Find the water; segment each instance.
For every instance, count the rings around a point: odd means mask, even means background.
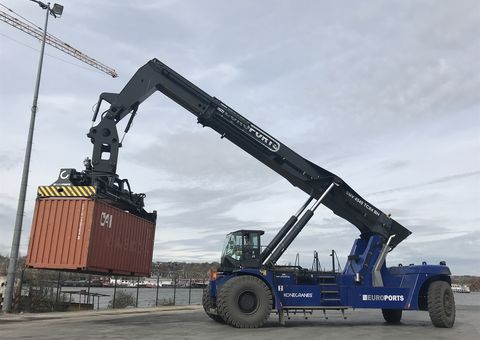
[[[113,298],[114,288],[110,287],[90,287],[90,293],[104,294],[108,296],[95,297],[94,309],[104,309],[108,308],[108,304]],[[138,307],[151,307],[155,306],[157,289],[155,288],[138,288]],[[174,293],[174,288],[158,288],[158,305],[173,303]],[[185,305],[189,304],[189,288],[177,288],[175,295],[175,305]],[[191,288],[190,304],[201,304],[203,290],[200,288]],[[137,289],[132,287],[125,288],[117,288],[117,293],[120,291],[124,291],[132,295],[134,299],[136,299]],[[87,287],[62,287],[62,293],[73,291],[87,290]],[[79,294],[72,294],[72,301],[79,302]],[[70,294],[66,294],[67,301],[69,299]]]
[[[478,306],[480,306],[480,292],[473,292],[471,293],[454,293],[454,296],[456,305]]]

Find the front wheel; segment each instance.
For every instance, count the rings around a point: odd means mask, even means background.
[[[455,321],[455,303],[453,293],[449,284],[444,281],[433,281],[428,288],[428,295],[427,297],[429,314],[432,322],[435,327],[446,328],[452,328]]]
[[[224,284],[218,295],[217,302],[218,312],[226,323],[238,328],[257,328],[262,326],[270,316],[272,305],[272,293],[268,286],[259,278],[249,275],[233,277]]]

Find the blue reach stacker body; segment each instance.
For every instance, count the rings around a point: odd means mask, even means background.
[[[197,122],[204,127],[209,127],[268,167],[307,195],[307,200],[296,213],[292,215],[270,242],[263,249],[261,243],[262,230],[238,230],[227,235],[219,269],[212,271],[212,278],[203,295],[203,306],[207,315],[214,320],[238,327],[261,327],[273,312],[277,312],[281,323],[292,313],[310,314],[314,311],[344,310],[348,308],[379,308],[387,322],[400,322],[403,310],[427,310],[434,325],[438,327],[452,327],[455,319],[455,304],[450,285],[450,270],[444,263],[386,267],[387,254],[411,234],[409,230],[362,197],[338,176],[304,158],[218,99],[209,95],[159,60],[153,59],[138,70],[119,93],[101,93],[93,118],[93,125],[87,135],[93,144],[92,158],[84,162],[85,170],[78,172],[74,169],[63,169],[55,185],[95,185],[99,195],[132,214],[147,218],[151,215],[144,210],[144,194],[132,193],[128,180],[119,178],[116,172],[119,150],[124,139],[119,137],[117,125],[122,119],[129,117],[124,133],[129,131],[141,103],[158,90],[197,117]],[[333,269],[327,272],[318,266],[307,269],[296,266],[280,266],[276,263],[311,219],[319,206],[325,206],[336,215],[350,223],[360,231],[360,236],[355,240],[342,272]],[[107,102],[110,106],[99,115],[102,102]],[[158,154],[152,153],[151,157],[162,158]],[[293,131],[295,124],[294,119],[291,126]]]
[[[386,267],[384,253],[385,245],[376,234],[365,239],[360,238],[355,241],[350,254],[342,271],[306,269],[296,266],[277,266],[267,269],[245,268],[216,273],[208,286],[206,294],[215,301],[220,297],[218,293],[227,282],[243,276],[255,277],[256,281],[250,281],[250,285],[265,285],[271,293],[271,310],[276,311],[282,324],[293,315],[300,315],[306,318],[315,312],[321,312],[326,318],[330,311],[339,311],[345,316],[344,311],[350,308],[357,309],[366,308],[381,309],[387,322],[395,323],[400,322],[403,310],[428,310],[428,291],[431,284],[435,282],[444,288],[450,286],[450,270],[445,264],[433,265],[424,262],[420,265]],[[240,293],[237,298],[239,308],[247,315],[259,307],[248,301],[248,296]],[[207,312],[217,321],[225,311],[215,304],[208,307]],[[435,319],[436,325],[449,328],[450,323]],[[242,327],[248,323],[236,323],[235,326]],[[243,288],[251,289],[248,284]],[[453,305],[453,298],[449,303]],[[227,289],[232,289],[230,284]]]

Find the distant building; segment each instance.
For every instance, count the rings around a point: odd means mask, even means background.
[[[464,284],[452,284],[451,287],[452,291],[458,293],[471,293],[470,288],[468,285]]]
[[[118,278],[117,281],[117,286],[124,287],[137,287],[138,284],[141,287],[156,287],[157,283],[157,279],[155,278],[141,278],[138,282],[137,279],[130,279]],[[159,287],[165,286],[163,287],[173,286],[173,281],[170,279],[166,279],[160,278],[159,283]],[[114,286],[115,284],[115,278],[110,278],[108,285],[110,286]]]

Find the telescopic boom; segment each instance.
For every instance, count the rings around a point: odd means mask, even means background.
[[[130,114],[125,132],[128,132],[140,104],[156,91],[161,92],[196,116],[200,124],[211,128],[273,170],[306,193],[312,199],[318,199],[330,188],[321,202],[336,214],[356,226],[364,237],[374,234],[381,235],[385,243],[391,235],[395,235],[390,245],[392,249],[409,235],[410,231],[388,216],[363,198],[339,177],[304,158],[216,98],[211,96],[157,59],[153,59],[137,71],[120,93],[102,93],[93,118],[96,122],[102,101],[110,103],[110,108],[102,114],[100,122],[91,128],[88,134],[94,146],[92,158],[92,175],[107,178],[116,178],[116,169],[119,149],[121,145],[118,135],[116,124]],[[299,216],[294,215],[282,230],[283,237],[279,237],[275,244],[269,245],[269,251],[261,256],[265,259],[269,255],[293,226]]]

